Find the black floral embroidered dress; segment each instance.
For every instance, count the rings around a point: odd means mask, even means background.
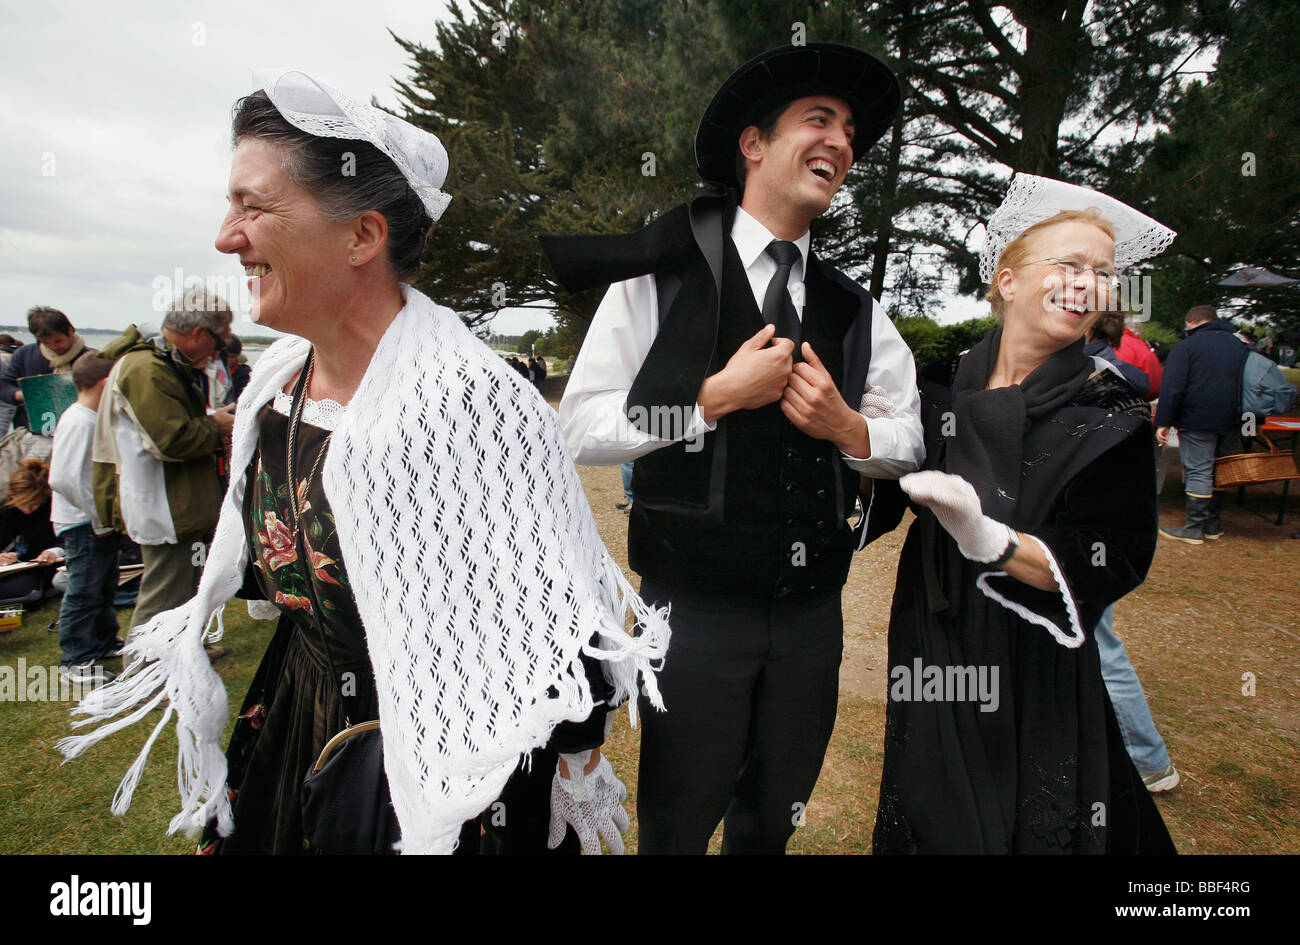
[[[361,623],[342,560],[334,518],[325,496],[317,461],[328,444],[328,430],[309,421],[328,424],[328,412],[309,401],[299,432],[299,451],[294,468],[309,561],[303,561],[297,550],[286,463],[288,397],[263,407],[258,419],[258,448],[248,471],[244,505],[245,527],[251,562],[263,595],[278,606],[282,616],[241,708],[227,753],[229,788],[234,812],[235,834],[222,840],[210,824],[199,847],[200,853],[304,853],[299,792],[303,778],[327,740],[345,726],[338,685],[329,677],[318,624],[328,637],[331,657],[347,695],[368,719],[378,718],[377,701]],[[315,615],[307,582],[311,581],[323,613]]]

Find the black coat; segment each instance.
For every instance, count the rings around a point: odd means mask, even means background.
[[[1152,435],[1145,404],[1122,379],[1105,370],[1086,380],[1067,402],[1026,423],[1016,480],[997,483],[998,492],[1016,497],[1007,523],[1048,546],[1071,593],[1068,601],[965,559],[929,509],[918,507],[901,556],[889,630],[890,683],[881,792],[872,848],[881,853],[1061,853],[1174,852],[1167,831],[1126,751],[1103,681],[1093,629],[1103,609],[1142,582],[1154,553],[1156,521]],[[953,429],[952,367],[924,373],[920,384],[928,468],[947,471],[962,424]],[[988,674],[997,705],[968,698],[919,698],[909,679],[934,667],[948,679],[968,666]],[[895,483],[877,482],[869,529],[873,533],[900,521],[905,497]],[[1066,634],[1083,634],[1083,644],[1068,648],[1048,632],[1048,621]]]
[[[1231,325],[1215,320],[1192,329],[1185,340],[1174,346],[1166,360],[1155,421],[1157,427],[1172,427],[1194,431],[1224,430],[1241,425],[1241,394],[1242,372],[1250,349],[1236,337]]]

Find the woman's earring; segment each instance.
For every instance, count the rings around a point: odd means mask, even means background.
[[[352,257],[351,255],[351,261],[354,262],[358,259],[357,258],[354,254]]]

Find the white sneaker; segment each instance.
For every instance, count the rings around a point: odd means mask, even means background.
[[[110,681],[115,678],[115,673],[100,663],[93,661],[88,661],[83,663],[67,666],[60,666],[60,676],[71,683],[82,685],[89,683],[99,685]]]
[[[1143,782],[1151,793],[1162,793],[1173,789],[1179,785],[1181,779],[1179,774],[1170,762],[1165,770],[1142,775]]]

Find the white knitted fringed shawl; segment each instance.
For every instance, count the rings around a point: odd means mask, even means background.
[[[634,591],[602,543],[554,413],[521,377],[470,333],[454,313],[404,285],[405,305],[384,334],[356,393],[338,419],[322,474],[376,678],[386,771],[406,853],[451,852],[462,823],[490,805],[526,753],[545,744],[556,723],[586,718],[594,708],[579,654],[600,658],[619,699],[628,699],[634,725],[638,682],[655,708],[663,708],[651,664],[663,658],[668,642],[667,610],[648,607]],[[196,598],[138,628],[127,643],[125,672],[74,707],[74,727],[105,722],[93,731],[65,738],[57,745],[68,759],[165,703],[165,712],[113,798],[112,813],[124,814],[154,741],[176,714],[182,808],[168,827],[192,834],[215,817],[222,836],[236,828],[227,796],[225,759],[220,740],[229,713],[225,686],[206,658],[203,643],[221,637],[221,610],[240,588],[247,558],[242,512],[246,469],[257,445],[257,411],[301,369],[308,342],[289,337],[266,350],[240,400],[233,437],[231,482]],[[623,629],[629,605],[644,628],[634,639]]]

